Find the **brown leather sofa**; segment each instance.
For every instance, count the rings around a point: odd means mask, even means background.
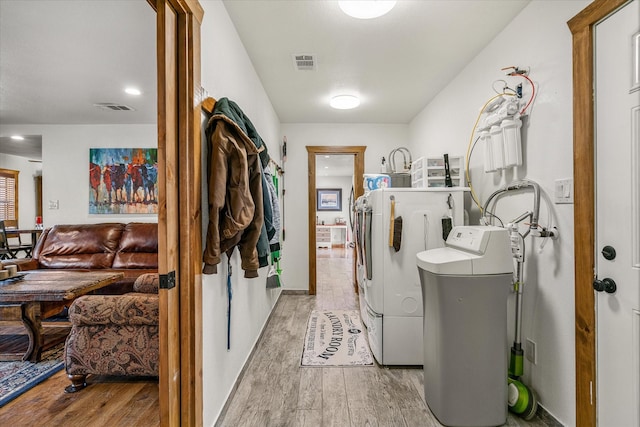
[[[156,223],[132,223],[109,223],[66,225],[56,225],[43,231],[33,251],[32,259],[19,259],[4,263],[17,265],[21,271],[39,269],[66,269],[79,271],[86,270],[115,271],[124,273],[123,279],[96,292],[102,294],[120,294],[132,291],[134,282],[141,274],[158,272],[158,236]]]

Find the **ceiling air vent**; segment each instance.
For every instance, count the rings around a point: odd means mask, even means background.
[[[131,107],[122,104],[110,103],[97,103],[93,106],[104,110],[119,111],[135,111],[135,109]]]
[[[294,60],[294,66],[296,70],[301,71],[312,71],[316,69],[316,61],[314,55],[310,54],[296,54],[292,55]]]

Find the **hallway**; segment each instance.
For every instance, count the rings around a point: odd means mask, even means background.
[[[318,250],[318,273],[317,296],[282,294],[238,384],[232,399],[227,405],[216,425],[223,427],[308,426],[312,427],[327,426],[345,427],[350,426],[407,427],[440,426],[423,401],[422,368],[351,367],[339,368],[300,368],[300,359],[307,321],[311,310],[332,309],[358,309],[358,298],[354,293],[351,278],[352,257],[344,248]],[[506,426],[547,426],[539,420],[528,422],[510,415]]]

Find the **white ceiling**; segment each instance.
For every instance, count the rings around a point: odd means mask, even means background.
[[[373,20],[359,20],[343,15],[336,1],[318,0],[225,0],[224,4],[237,30],[281,122],[316,122],[407,123],[527,4],[528,0],[401,0],[389,14]],[[0,0],[0,124],[97,124],[156,123],[155,13],[145,0],[118,0]],[[362,105],[354,110],[334,110],[327,106],[330,96],[344,92],[360,95]],[[317,61],[316,71],[295,71],[292,54],[315,54]],[[105,111],[94,107],[94,103],[117,103],[132,107],[135,111]],[[144,93],[136,99],[123,92],[124,85],[137,85]],[[14,153],[8,147],[8,135],[0,135],[0,153]]]
[[[326,122],[371,123],[408,123],[470,61],[528,4],[529,0],[400,0],[388,14],[376,19],[362,20],[347,16],[340,9],[337,1],[271,1],[223,0],[226,8],[282,123]],[[328,105],[330,97],[342,93],[354,94],[361,97],[361,106],[353,110],[333,110]],[[295,71],[292,54],[314,54],[317,59],[317,71]]]
[[[156,14],[146,1],[96,0],[28,0],[0,0],[0,125],[25,124],[122,124],[155,123],[157,114],[156,87]],[[0,135],[0,152],[36,159],[41,158],[41,135],[27,135],[23,144],[10,140],[7,135]],[[136,111],[113,111],[93,107],[97,103],[113,103],[127,105]],[[135,85],[144,92],[138,99],[126,94],[122,91],[126,85]]]

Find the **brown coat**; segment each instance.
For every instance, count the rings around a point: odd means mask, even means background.
[[[209,153],[208,179],[209,183],[209,219],[205,249],[203,255],[204,266],[203,273],[207,274],[216,273],[223,252],[232,251],[235,246],[239,246],[245,277],[257,277],[259,265],[258,256],[256,247],[263,223],[262,188],[260,162],[258,149],[237,124],[223,114],[215,114],[210,120],[207,129],[212,131],[208,137]]]

